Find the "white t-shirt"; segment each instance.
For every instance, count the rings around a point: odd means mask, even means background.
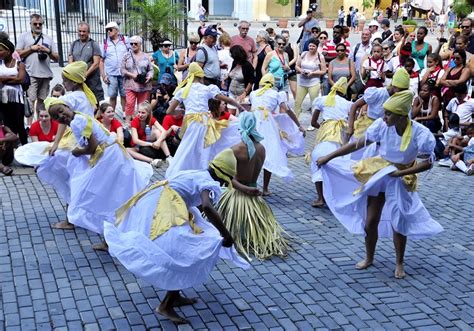
[[[399,68],[404,67],[400,64],[400,60],[399,56],[396,56],[392,58],[388,64],[388,70],[394,73]],[[420,68],[416,60],[415,63],[413,71],[418,72],[420,71]]]
[[[460,119],[460,123],[465,123],[472,122],[472,116],[474,113],[474,99],[472,99],[468,96],[467,96],[464,103],[460,104],[456,98],[451,99],[446,108],[448,111],[454,113],[458,115]]]

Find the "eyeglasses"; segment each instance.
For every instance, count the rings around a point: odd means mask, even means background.
[[[113,31],[113,28],[108,28],[107,27],[106,32],[110,32]]]
[[[44,24],[42,23],[31,23],[35,26],[41,26]]]
[[[135,42],[130,42],[131,47],[132,46],[137,45],[139,44]]]
[[[469,29],[472,27],[470,26],[461,25],[461,28],[464,29]]]

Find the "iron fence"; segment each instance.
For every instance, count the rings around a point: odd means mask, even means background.
[[[106,36],[105,26],[108,22],[116,21],[121,28],[121,33],[129,36],[137,33],[141,29],[125,24],[130,8],[130,0],[0,0],[0,31],[5,31],[16,44],[17,40],[22,33],[30,31],[30,14],[40,14],[44,19],[43,33],[49,35],[57,42],[60,58],[60,65],[67,61],[67,56],[71,43],[78,38],[77,31],[77,24],[83,21],[88,23],[90,27],[90,37],[101,44]],[[187,42],[187,33],[182,33],[176,38],[172,38],[176,48],[184,47]],[[187,19],[182,20],[174,20],[174,24],[182,31],[187,32]],[[185,14],[187,10],[187,0],[169,0],[175,4],[181,4]],[[146,39],[143,45],[145,52],[152,52],[152,44]]]

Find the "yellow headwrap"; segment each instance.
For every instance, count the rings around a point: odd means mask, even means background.
[[[236,175],[237,171],[237,161],[233,152],[230,148],[228,148],[219,153],[209,164],[209,167],[214,171],[216,175],[227,183],[229,187],[232,187],[232,178]]]
[[[404,90],[393,95],[383,104],[383,108],[393,113],[398,115],[407,117],[407,126],[402,136],[402,140],[400,148],[400,151],[405,151],[410,143],[412,135],[412,127],[411,120],[408,116],[410,111],[413,99],[413,93],[409,90]]]
[[[88,68],[86,63],[82,61],[76,61],[64,67],[62,71],[64,77],[76,83],[82,84],[82,88],[88,99],[93,107],[95,108],[97,103],[96,97],[90,89],[85,82],[86,78],[86,73]]]
[[[397,69],[392,79],[391,85],[403,89],[408,89],[410,86],[410,76],[406,69],[404,68],[401,68]]]
[[[188,95],[195,77],[203,78],[205,76],[203,70],[199,64],[195,62],[191,63],[188,70],[188,74],[185,80],[182,81],[177,87],[174,93],[175,96],[177,92],[177,91],[184,87],[184,92],[183,90],[182,97],[183,99],[187,98]]]
[[[339,92],[345,95],[347,92],[347,78],[345,77],[341,77],[332,87],[330,91],[330,92],[326,98],[325,102],[325,106],[334,107],[336,104],[336,96],[337,92]]]
[[[275,79],[272,73],[266,73],[261,79],[259,83],[259,86],[263,86],[256,92],[256,96],[258,96],[262,95],[265,91],[270,89],[273,88],[273,87],[275,83]]]
[[[44,103],[46,111],[49,111],[49,109],[51,106],[58,105],[58,104],[68,106],[63,100],[59,98],[49,97],[44,100]]]

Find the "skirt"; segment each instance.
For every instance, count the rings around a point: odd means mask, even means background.
[[[275,218],[271,209],[262,197],[258,196],[251,196],[235,189],[229,189],[224,192],[219,201],[218,210],[226,227],[230,232],[235,242],[236,248],[250,260],[250,254],[254,254],[257,259],[262,260],[267,259],[273,256],[279,256],[283,257],[287,255],[288,247],[287,240],[282,236],[285,232]]]
[[[333,152],[342,146],[339,143],[327,141],[323,141],[316,145],[311,154],[311,164],[312,182],[314,183],[323,181],[322,176],[321,168],[317,166],[316,162],[319,158],[327,155]]]
[[[305,145],[305,140],[302,133],[291,118],[285,113],[281,113],[273,116],[278,125],[280,131],[281,143],[284,151],[295,155],[300,156],[304,155]]]
[[[245,269],[249,268],[249,264],[238,255],[234,247],[228,248],[221,247],[223,239],[217,229],[210,222],[205,221],[196,207],[188,208],[194,217],[196,225],[204,231],[195,235],[188,223],[180,226],[174,226],[154,240],[149,239],[153,219],[153,215],[163,189],[162,186],[147,193],[132,207],[123,222],[116,226],[110,223],[104,224],[104,235],[109,248],[109,253],[120,261],[125,268],[150,284],[164,290],[179,290],[200,285],[205,282],[218,261],[219,257],[230,260],[236,265]]]
[[[408,192],[401,178],[388,176],[392,172],[398,169],[391,165],[375,173],[356,195],[354,192],[361,187],[361,183],[355,178],[352,167],[356,162],[341,158],[335,158],[321,168],[324,185],[324,198],[329,208],[342,225],[351,233],[365,235],[365,223],[367,216],[367,202],[368,196],[376,196],[381,192],[385,192],[385,201],[378,229],[379,237],[393,237],[393,230],[412,239],[421,239],[433,236],[443,231],[443,227],[437,222],[433,220],[421,201],[417,192]]]

